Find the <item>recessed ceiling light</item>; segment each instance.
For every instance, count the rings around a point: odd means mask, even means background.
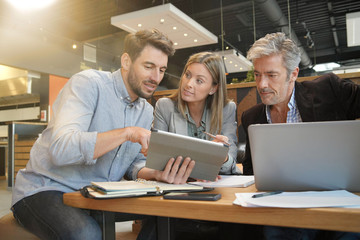
[[[173,30],[176,30],[178,28],[175,26],[174,25]]]
[[[139,24],[136,26],[141,27],[142,27],[142,24]]]

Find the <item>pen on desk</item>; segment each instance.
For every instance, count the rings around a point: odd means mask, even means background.
[[[252,197],[252,198],[256,198],[268,196],[274,195],[282,193],[282,191],[276,191],[274,192],[267,192],[258,194],[254,194]]]
[[[210,137],[216,139],[218,138],[214,135],[204,131],[203,133],[204,133]],[[220,140],[221,142],[229,146],[230,144],[228,142]]]

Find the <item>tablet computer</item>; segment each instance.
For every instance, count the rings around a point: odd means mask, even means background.
[[[146,163],[146,167],[158,170],[164,170],[165,167],[169,159],[173,157],[182,156],[183,158],[188,157],[195,161],[195,166],[190,176],[193,178],[214,181],[219,173],[221,167],[228,154],[229,147],[226,144],[201,139],[153,129],[151,135]]]

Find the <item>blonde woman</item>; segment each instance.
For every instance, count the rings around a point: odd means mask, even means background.
[[[236,132],[237,126],[235,117],[236,113],[236,104],[227,98],[226,81],[225,71],[221,57],[211,52],[202,52],[191,55],[186,64],[180,80],[179,87],[175,93],[169,97],[162,98],[157,101],[155,108],[153,128],[157,129],[198,138],[221,142],[227,142],[230,146],[228,157],[224,161],[219,174],[241,174],[240,170],[236,167],[237,146],[236,148],[237,138]],[[217,136],[215,138],[211,138],[203,132],[207,132]]]

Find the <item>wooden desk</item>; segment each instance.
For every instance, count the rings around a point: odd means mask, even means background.
[[[119,212],[151,215],[165,217],[160,219],[163,223],[169,223],[168,218],[170,217],[226,222],[267,225],[293,227],[310,228],[328,230],[333,230],[355,232],[360,232],[360,209],[338,208],[287,209],[279,208],[245,208],[231,203],[235,200],[235,193],[240,192],[257,192],[256,187],[253,185],[247,188],[218,188],[211,192],[222,194],[222,198],[216,202],[196,201],[166,200],[159,196],[153,197],[129,198],[100,200],[96,200],[82,197],[79,192],[70,193],[64,194],[64,203],[73,207],[105,211],[103,216],[108,217],[108,223],[110,227],[110,231],[115,231],[113,219],[110,214],[112,212]],[[166,231],[165,235],[169,234]]]

